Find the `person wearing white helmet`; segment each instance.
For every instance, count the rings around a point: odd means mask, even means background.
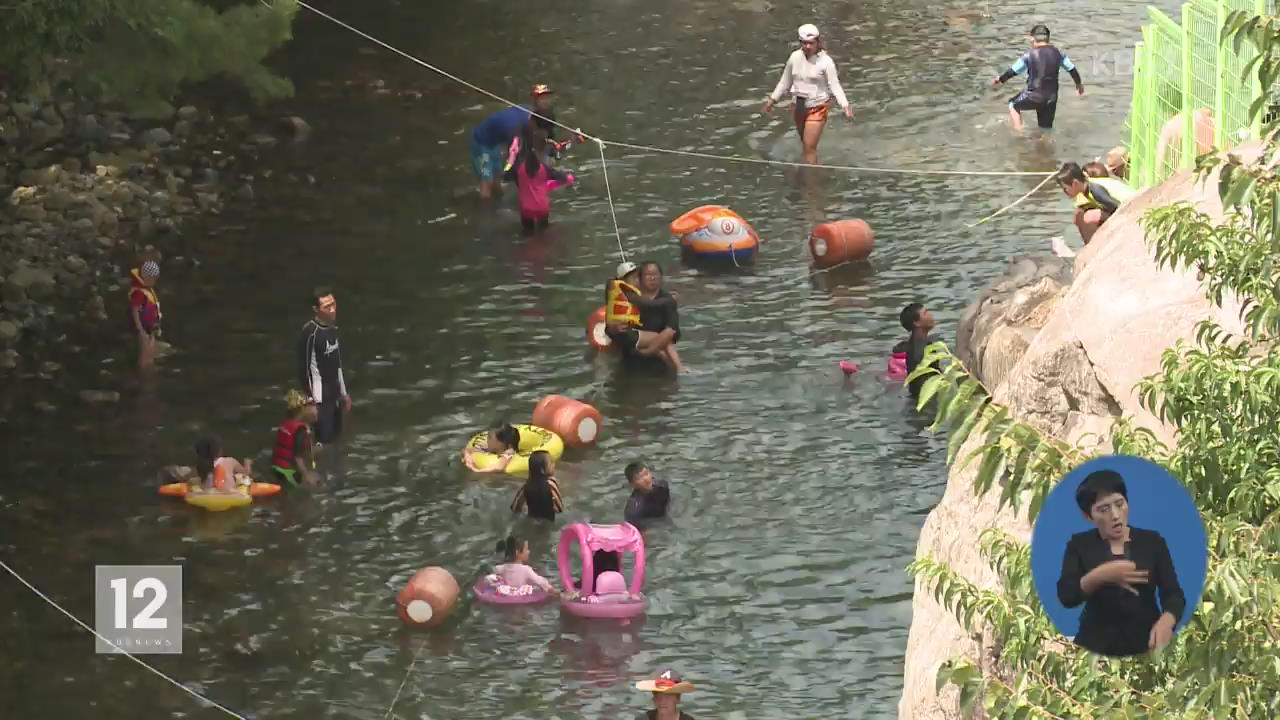
[[[817,148],[827,120],[830,102],[834,98],[847,118],[852,119],[853,113],[839,80],[835,63],[823,48],[818,28],[810,23],[797,28],[801,47],[792,53],[785,64],[780,80],[764,105],[764,113],[771,112],[774,105],[788,92],[795,98],[794,117],[797,133],[802,142],[804,161],[809,164],[817,164]]]
[[[641,309],[660,310],[668,303],[673,302],[670,296],[661,296],[655,299],[643,297],[638,287],[640,280],[640,268],[635,262],[625,261],[617,266],[614,278],[607,281],[605,291],[606,313],[606,333],[624,355],[656,356],[674,371],[679,372],[683,369],[678,357],[668,351],[676,331],[673,327],[658,332],[642,330]]]

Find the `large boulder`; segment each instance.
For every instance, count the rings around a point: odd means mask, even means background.
[[[1196,323],[1211,318],[1230,332],[1242,332],[1238,305],[1230,301],[1220,309],[1209,302],[1194,272],[1159,269],[1138,220],[1147,209],[1186,200],[1216,219],[1223,215],[1215,177],[1201,185],[1184,173],[1136,197],[1111,218],[1074,261],[1074,278],[1069,285],[1054,289],[1060,280],[1049,261],[1017,261],[966,313],[957,336],[957,353],[1014,417],[1066,442],[1097,448],[1109,442],[1110,423],[1122,415],[1151,430],[1167,444],[1175,440],[1173,431],[1140,406],[1135,386],[1142,378],[1160,372],[1163,352],[1180,340],[1193,341]],[[964,628],[917,582],[904,674],[904,693],[898,708],[902,720],[948,720],[961,717],[954,687],[937,693],[935,681],[941,663],[962,655],[989,667],[991,661],[981,634]],[[1031,528],[1009,510],[995,510],[998,494],[980,499],[973,495],[974,468],[952,467],[944,497],[926,519],[918,542],[917,557],[934,557],[983,589],[996,588],[998,579],[979,553],[979,536],[986,527],[998,527],[1028,543]],[[1237,150],[1246,156],[1257,154],[1257,147]]]
[[[5,282],[5,293],[6,299],[12,302],[19,302],[24,299],[40,300],[52,296],[56,288],[56,282],[53,274],[46,270],[34,267],[23,265],[14,270],[7,278]]]

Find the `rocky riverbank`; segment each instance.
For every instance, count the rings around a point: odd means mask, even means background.
[[[206,108],[186,104],[163,118],[133,117],[74,96],[12,97],[0,91],[0,192],[5,199],[0,210],[0,375],[48,375],[57,365],[42,359],[54,339],[76,338],[97,328],[118,328],[122,345],[128,342],[124,297],[129,271],[144,248],[151,245],[163,256],[180,233],[184,221],[195,216],[220,213],[227,203],[248,203],[254,200],[255,160],[280,143],[304,141],[311,132],[306,122],[297,116],[262,122],[243,115],[217,118]]]

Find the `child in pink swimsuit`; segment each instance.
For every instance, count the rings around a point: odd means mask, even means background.
[[[547,131],[530,123],[525,126],[521,136],[519,151],[510,169],[504,177],[515,182],[520,206],[522,229],[526,235],[546,227],[549,223],[549,202],[550,183],[570,184],[574,182],[574,176],[546,165],[543,159],[546,153]]]
[[[552,584],[526,564],[530,556],[530,551],[527,540],[508,535],[505,541],[498,542],[497,550],[505,555],[506,562],[495,567],[494,572],[505,584],[513,587],[530,586],[537,587],[547,592],[554,592]]]

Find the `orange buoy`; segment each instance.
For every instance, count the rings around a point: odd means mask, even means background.
[[[560,436],[569,447],[585,447],[596,443],[603,424],[603,418],[600,412],[588,404],[561,395],[548,395],[538,403],[533,412],[531,424],[540,427],[548,429]]]
[[[423,568],[416,572],[396,597],[397,614],[404,624],[417,628],[429,628],[437,626],[445,620],[456,605],[459,594],[459,587],[454,577],[445,569],[435,566]]]
[[[589,343],[597,350],[610,350],[616,347],[605,331],[607,312],[607,307],[602,305],[589,316],[586,322],[586,336]]]
[[[874,232],[866,222],[860,219],[850,219],[818,225],[811,233],[809,239],[809,248],[815,264],[821,267],[829,267],[846,262],[865,260],[871,253],[874,247]]]

